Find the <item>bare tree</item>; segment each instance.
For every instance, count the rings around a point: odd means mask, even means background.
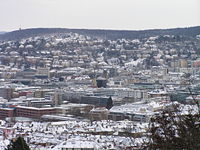
[[[188,88],[190,94],[192,98],[192,101],[194,101],[194,105],[188,105],[187,110],[183,109],[187,105],[184,106],[178,103],[172,104],[172,105],[165,108],[160,114],[155,116],[150,119],[149,128],[147,139],[148,139],[144,144],[144,149],[149,150],[200,150],[200,110],[199,103],[196,98],[196,93],[192,92],[191,88]]]

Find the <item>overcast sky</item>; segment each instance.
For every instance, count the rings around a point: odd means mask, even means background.
[[[45,27],[53,27],[74,28],[105,29],[118,29],[135,30],[144,29],[167,28],[183,27],[196,26],[200,25],[200,0],[0,0],[0,31],[6,31],[17,30],[21,26],[22,29],[28,28]]]

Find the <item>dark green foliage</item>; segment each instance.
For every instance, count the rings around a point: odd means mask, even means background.
[[[151,56],[146,58],[144,62],[143,62],[147,69],[149,69],[153,66],[158,66],[159,64],[153,56],[152,54]]]
[[[149,141],[146,146],[145,149],[150,150],[199,150],[200,148],[200,113],[194,114],[190,113],[186,115],[180,115],[180,112],[177,105],[173,109],[169,109],[164,111],[159,115],[152,118],[150,122],[149,133]]]
[[[26,142],[22,137],[18,137],[17,139],[12,139],[11,142],[5,150],[30,150],[30,149]]]
[[[113,102],[111,97],[109,97],[109,99],[107,101],[107,107],[106,107],[108,110],[112,108],[113,106]]]

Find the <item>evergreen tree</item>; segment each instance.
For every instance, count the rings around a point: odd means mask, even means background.
[[[30,150],[30,149],[25,140],[23,139],[25,138],[19,137],[15,139],[10,140],[12,141],[11,142],[5,150]]]
[[[107,101],[107,107],[106,107],[108,110],[112,108],[113,106],[113,102],[111,97],[109,97],[109,99]]]

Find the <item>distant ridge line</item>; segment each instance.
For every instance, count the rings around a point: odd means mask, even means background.
[[[90,36],[97,37],[105,38],[110,39],[117,39],[124,38],[131,39],[148,37],[152,36],[163,35],[171,35],[190,36],[195,36],[200,34],[200,26],[196,26],[194,27],[179,28],[163,29],[157,29],[137,30],[117,30],[97,29],[79,29],[59,28],[33,28],[18,30],[10,32],[4,33],[5,34],[0,34],[0,40],[19,40],[25,38],[50,34],[71,33],[69,32],[77,33]]]

